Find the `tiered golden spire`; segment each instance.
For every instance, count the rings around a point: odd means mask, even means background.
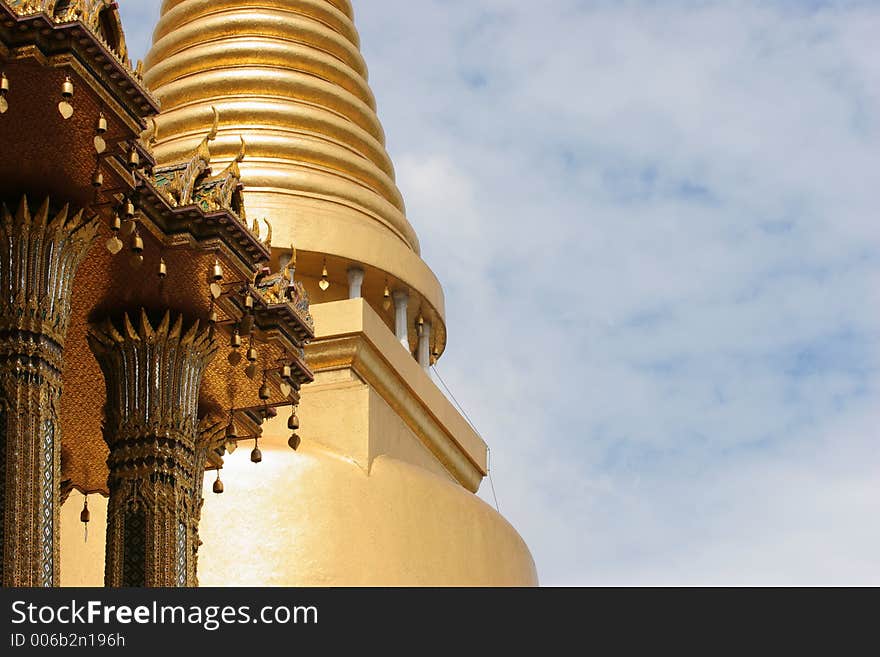
[[[378,305],[386,276],[425,302],[441,325],[444,311],[442,288],[420,256],[417,236],[406,218],[403,200],[397,187],[371,91],[349,0],[165,0],[144,74],[147,85],[155,91],[162,104],[155,154],[160,164],[180,161],[192,152],[212,126],[212,105],[220,111],[220,132],[210,146],[213,163],[233,161],[240,148],[239,135],[247,142],[247,156],[240,166],[248,215],[270,218],[279,244],[295,243],[302,255],[299,274],[318,278],[324,256],[329,260],[332,278],[344,279],[346,266],[359,266],[367,270],[367,284],[376,279]]]

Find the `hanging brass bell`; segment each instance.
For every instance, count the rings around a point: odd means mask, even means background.
[[[132,171],[138,168],[140,164],[140,157],[138,151],[133,146],[129,152],[128,161],[128,166]]]
[[[251,346],[248,350],[246,356],[249,361],[253,363],[258,360],[258,352],[255,347]]]
[[[297,451],[297,450],[301,444],[301,440],[299,436],[294,432],[290,437],[288,441],[288,445],[293,451]]]
[[[92,183],[93,187],[100,188],[103,184],[104,180],[103,179],[103,175],[100,169],[96,169],[95,173],[93,174]]]
[[[298,417],[296,413],[297,412],[293,412],[289,418],[288,423],[288,428],[293,431],[299,429],[300,425]]]
[[[219,470],[218,473],[218,478],[214,481],[212,489],[214,494],[222,494],[224,491],[224,486],[223,482],[219,479]]]
[[[250,295],[246,295],[244,302],[245,308],[249,310],[252,310],[254,306],[254,301],[252,296]]]
[[[113,232],[116,233],[121,229],[121,220],[118,215],[114,215],[113,219],[112,219],[110,227]]]
[[[88,507],[87,496],[84,500],[84,505],[80,515],[80,522],[85,524],[90,522],[90,512]]]
[[[102,135],[106,133],[107,129],[106,119],[103,119],[103,114],[98,123],[97,132],[93,140],[94,147],[97,154],[102,154],[106,151],[107,145]]]
[[[260,463],[262,460],[262,454],[257,444],[253,449],[250,456],[250,460],[254,463]]]
[[[319,283],[319,287],[322,291],[326,291],[330,287],[330,283],[328,277],[328,271],[326,267],[326,262],[322,269],[322,275],[321,279]]]
[[[134,218],[136,211],[134,204],[130,199],[127,199],[124,208],[124,215],[126,219],[130,220]]]
[[[270,399],[271,395],[271,390],[268,384],[265,381],[261,386],[259,390],[259,397],[262,401],[266,401]]]
[[[212,268],[211,277],[214,282],[223,280],[223,271],[218,259],[215,259],[215,262]]]
[[[290,380],[292,377],[292,369],[290,365],[284,365],[281,369],[280,374],[282,379],[286,380]]]
[[[227,426],[225,431],[225,435],[228,442],[235,442],[236,438],[237,438],[235,425],[233,420],[230,418],[229,424]]]
[[[143,240],[140,235],[136,232],[132,241],[131,249],[133,253],[141,254],[144,250],[144,244]]]
[[[158,270],[158,274],[159,278],[164,279],[167,275],[167,267],[165,262],[163,258],[160,258],[160,261]]]
[[[218,315],[216,311],[212,309],[209,314],[208,321],[211,324],[216,324],[218,321]]]
[[[383,293],[383,299],[382,306],[385,311],[389,310],[392,304],[391,299],[391,294],[388,286],[386,282]]]
[[[62,99],[58,106],[58,110],[64,120],[71,118],[74,112],[74,108],[69,101],[73,96],[74,90],[73,84],[68,76],[62,84]]]
[[[242,341],[240,333],[236,330],[233,334],[231,340],[231,346],[233,349],[237,349],[241,347]]]

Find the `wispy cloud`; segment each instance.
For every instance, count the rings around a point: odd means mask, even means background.
[[[363,46],[411,221],[420,233],[425,257],[446,286],[450,347],[438,367],[492,446],[495,482],[503,510],[531,545],[544,583],[880,583],[878,406],[880,253],[876,192],[880,187],[880,67],[876,46],[880,7],[862,2],[618,2],[486,0],[376,0],[355,3]],[[122,0],[130,41],[142,44],[156,4]]]

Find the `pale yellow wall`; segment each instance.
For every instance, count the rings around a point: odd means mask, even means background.
[[[353,460],[366,471],[370,469],[372,460],[379,455],[388,455],[419,466],[452,481],[450,474],[421,442],[385,400],[350,369],[316,373],[316,382],[303,388],[299,415],[303,428],[299,434]],[[276,420],[271,430],[285,433],[281,420]]]
[[[90,519],[88,529],[88,541],[84,540],[83,525],[80,521],[84,495],[74,489],[61,509],[61,586],[70,587],[95,587],[104,585],[104,570],[107,510],[107,499],[100,495],[94,494],[88,496]]]
[[[534,562],[521,538],[503,518],[473,494],[444,477],[384,455],[374,459],[369,476],[356,462],[307,439],[297,454],[289,450],[284,433],[276,439],[262,441],[263,462],[257,466],[249,462],[249,449],[240,449],[227,459],[223,474],[227,492],[219,496],[210,493],[210,479],[206,479],[206,501],[202,516],[199,579],[202,586],[322,586],[459,585],[516,586],[537,584]]]
[[[362,439],[369,431],[369,388],[349,369],[316,374],[316,383],[303,387],[298,414],[302,425],[301,435],[307,435],[312,440],[330,446],[338,452],[346,455],[366,471],[370,464],[369,443]],[[284,434],[286,418],[281,418],[272,425],[274,431]]]
[[[369,421],[371,452],[374,458],[384,455],[392,457],[404,462],[419,466],[451,482],[454,481],[450,474],[420,441],[385,400],[374,390],[370,390],[369,398],[370,408]]]
[[[243,445],[228,457],[222,475],[227,490],[222,496],[211,493],[214,473],[206,475],[199,570],[200,583],[205,586],[440,585],[531,585],[537,582],[534,566],[525,544],[504,519],[474,495],[453,483],[448,475],[438,475],[383,454],[374,460],[369,476],[361,465],[308,438],[297,454],[286,446],[286,434],[279,422],[272,425],[277,438],[262,440],[263,462],[257,466],[249,461],[250,448]],[[79,516],[83,497],[75,491],[62,508],[62,586],[102,586],[107,501],[100,496],[90,495],[91,518],[88,543],[84,542]],[[389,452],[429,461],[434,458],[424,449],[392,437]],[[392,424],[387,415],[380,424]],[[407,429],[398,427],[401,436]]]

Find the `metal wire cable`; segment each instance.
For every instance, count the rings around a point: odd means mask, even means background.
[[[431,368],[448,395],[457,407],[471,427],[487,446],[488,455],[487,470],[489,480],[496,509],[500,515],[501,512],[492,476],[491,457],[491,448],[485,440],[480,432],[465,410],[446,384],[436,367],[432,365]]]

